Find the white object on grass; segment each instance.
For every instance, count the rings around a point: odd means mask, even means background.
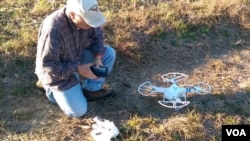
[[[118,129],[113,122],[108,120],[99,118],[100,117],[95,117],[93,120],[96,122],[92,125],[93,131],[92,129],[91,134],[95,141],[111,141],[111,139],[115,139],[116,141],[116,136],[120,134]]]

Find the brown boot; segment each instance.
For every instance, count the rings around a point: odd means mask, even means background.
[[[83,93],[87,100],[87,101],[91,101],[96,100],[98,99],[107,97],[112,95],[113,93],[111,89],[101,89],[97,91],[92,92],[85,89],[83,89]]]

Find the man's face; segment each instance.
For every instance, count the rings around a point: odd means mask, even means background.
[[[76,27],[77,26],[79,28],[84,29],[88,29],[92,27],[90,26],[78,15],[72,12],[70,12],[70,16],[72,20]]]

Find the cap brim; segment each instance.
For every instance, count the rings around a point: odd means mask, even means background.
[[[98,27],[103,25],[106,21],[106,20],[102,13],[100,12],[89,12],[87,13],[83,13],[83,17],[82,17],[85,21],[86,23],[92,27]]]

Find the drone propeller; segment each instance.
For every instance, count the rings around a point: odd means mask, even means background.
[[[171,73],[163,74],[161,77],[163,81],[163,82],[167,82],[176,83],[182,80],[183,79],[187,78],[188,76],[186,74],[175,72]]]

